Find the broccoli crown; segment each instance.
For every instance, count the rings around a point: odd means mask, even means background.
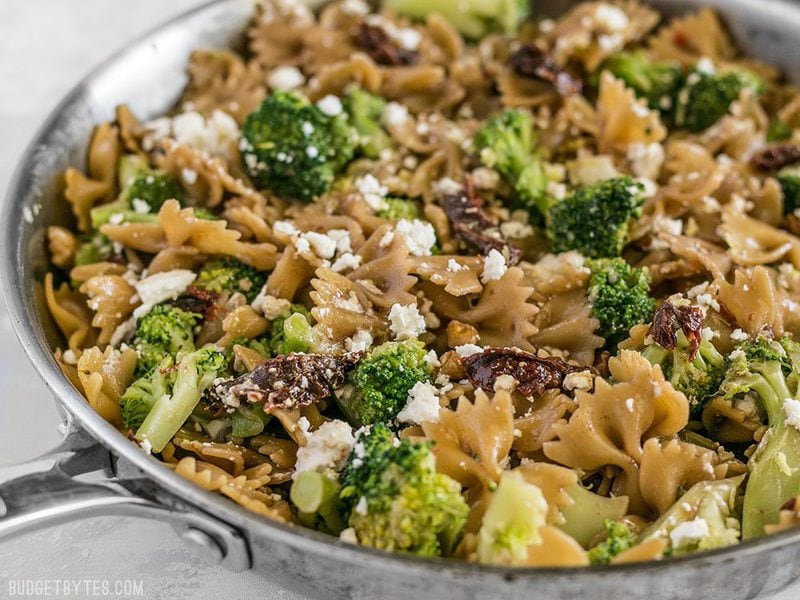
[[[486,123],[475,135],[474,142],[481,160],[485,165],[496,169],[514,189],[517,201],[521,206],[531,209],[535,209],[544,214],[549,206],[547,191],[548,180],[537,151],[532,119],[530,113],[517,109],[508,109],[491,118]]]
[[[763,335],[742,343],[729,357],[729,366],[719,391],[729,400],[737,396],[748,395],[760,400],[760,406],[765,412],[770,424],[782,423],[784,419],[783,402],[786,398],[795,398],[798,385],[798,344],[787,338],[777,341]]]
[[[575,249],[590,258],[610,258],[619,256],[627,241],[629,224],[631,219],[639,216],[643,202],[642,185],[628,177],[618,177],[580,188],[563,200],[555,203],[549,210],[547,216],[547,233],[553,252],[563,252]]]
[[[443,16],[457,29],[466,36],[473,39],[478,39],[491,32],[502,32],[510,35],[516,32],[519,26],[529,16],[530,6],[526,0],[441,0],[433,4],[426,0],[386,0],[384,6],[402,15],[414,18],[423,19],[434,11]]]
[[[190,352],[179,352],[174,365],[169,371],[174,371],[174,380],[169,390],[155,398],[153,405],[142,422],[135,435],[139,441],[148,442],[154,452],[161,452],[175,434],[191,415],[200,401],[203,392],[219,377],[226,373],[228,366],[225,354],[212,347],[208,347]],[[161,369],[152,371],[149,377],[158,377]]]
[[[633,89],[637,96],[645,100],[652,109],[665,111],[670,108],[677,89],[681,85],[683,74],[680,65],[669,61],[651,61],[644,51],[623,51],[610,56],[599,69],[597,73],[607,70],[625,83],[627,87]]]
[[[196,287],[212,292],[219,293],[227,292],[231,294],[238,292],[242,294],[247,298],[248,302],[252,302],[260,292],[266,280],[266,275],[234,258],[227,257],[222,259],[210,261],[202,267],[194,283]]]
[[[379,123],[387,102],[379,96],[367,92],[360,88],[354,88],[343,98],[343,104],[351,123],[359,134],[359,145],[363,154],[369,158],[375,159],[379,157],[382,151],[388,149],[391,145],[391,139]]]
[[[133,381],[119,400],[123,422],[126,428],[135,431],[139,428],[158,398],[168,393],[174,383],[175,378],[174,363],[172,356],[166,355],[158,364],[145,375]]]
[[[509,470],[503,474],[483,517],[478,535],[477,546],[478,559],[480,563],[506,565],[524,564],[528,555],[528,547],[542,543],[540,529],[546,523],[547,503],[539,487],[527,482],[521,473]]]
[[[387,342],[372,350],[350,373],[349,380],[352,390],[345,389],[337,398],[339,405],[351,423],[358,425],[391,422],[407,403],[409,390],[418,382],[428,382],[432,373],[425,359],[426,353],[422,343],[414,340],[399,342]]]
[[[189,351],[194,349],[194,328],[203,318],[200,314],[189,312],[175,306],[162,304],[154,307],[145,315],[138,320],[134,342],[138,357],[136,370],[138,374],[144,374],[149,372],[167,356],[175,357],[179,351]]]
[[[604,541],[590,549],[588,553],[589,558],[592,564],[608,564],[619,554],[635,545],[637,541],[637,536],[625,522],[608,519],[604,521],[607,536]]]
[[[377,212],[377,216],[384,219],[399,220],[405,219],[411,221],[422,218],[418,205],[412,200],[405,198],[397,198],[391,197],[384,199],[386,206]]]
[[[710,71],[696,67],[687,76],[683,87],[678,93],[674,113],[674,125],[692,132],[703,131],[715,123],[728,112],[731,103],[738,99],[743,90],[749,89],[758,95],[764,91],[764,83],[754,74],[741,68],[729,68],[718,71]]]
[[[643,349],[642,353],[651,363],[660,365],[665,376],[675,388],[686,395],[693,413],[699,412],[711,398],[717,395],[727,370],[727,363],[725,358],[709,340],[701,340],[697,352],[693,358],[690,344],[682,330],[676,333],[677,343],[673,350],[667,349],[656,343],[650,344]]]
[[[353,157],[357,136],[343,114],[330,116],[300,94],[292,92],[275,92],[254,112],[248,115],[242,129],[242,158],[246,170],[257,185],[270,190],[282,197],[308,201],[328,191],[335,177]]]
[[[272,321],[268,335],[268,345],[273,355],[285,355],[294,352],[308,352],[312,347],[314,340],[314,336],[310,320],[310,313],[304,306],[297,304],[292,304],[286,314]]]
[[[800,206],[800,173],[785,173],[779,175],[777,179],[781,187],[783,199],[783,215],[793,214]]]
[[[296,474],[290,490],[290,499],[297,509],[298,519],[303,525],[337,535],[346,527],[342,518],[342,504],[340,498],[341,487],[338,481],[330,474],[313,471],[304,471]]]
[[[428,443],[414,443],[407,439],[398,441],[386,425],[378,424],[361,433],[341,475],[341,487],[340,497],[348,523],[353,528],[360,543],[372,547],[424,556],[437,556],[450,553],[458,540],[469,510],[461,494],[461,487],[456,481],[435,471],[435,458]]]
[[[648,272],[643,269],[631,267],[621,257],[612,259],[600,259],[589,261],[591,273],[588,289],[588,299],[591,306],[591,313],[600,323],[598,331],[612,347],[627,336],[631,327],[637,324],[647,322],[653,318],[656,302],[650,295],[650,282]]]
[[[110,239],[97,231],[80,237],[80,245],[77,250],[74,261],[75,266],[79,266],[96,263],[107,260],[114,255],[114,246]]]
[[[766,136],[768,143],[776,142],[788,140],[792,137],[793,131],[792,127],[785,122],[779,119],[776,119],[769,122]]]
[[[144,202],[148,208],[150,213],[157,213],[165,202],[170,199],[176,199],[182,206],[185,202],[184,190],[176,179],[167,173],[161,172],[152,172],[137,176],[131,183],[126,193],[131,204],[135,209],[137,200]]]

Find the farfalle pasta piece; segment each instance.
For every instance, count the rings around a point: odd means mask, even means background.
[[[615,383],[611,384],[602,379],[596,379],[594,392],[576,391],[577,409],[568,420],[554,425],[552,429],[557,439],[544,443],[544,453],[550,460],[574,468],[593,470],[611,465],[619,468],[623,474],[614,481],[614,494],[630,496],[632,513],[646,512],[647,508],[639,489],[639,465],[642,459],[644,439],[657,436],[673,436],[688,424],[689,408],[688,400],[667,382],[659,366],[653,366],[641,354],[623,349],[619,355],[610,359],[608,366]]]
[[[722,212],[722,223],[720,227],[720,233],[729,247],[729,252],[732,258],[737,264],[745,266],[767,265],[789,260],[796,268],[800,268],[800,239],[782,229],[778,229],[727,206]]]
[[[357,52],[345,60],[332,63],[321,68],[316,74],[310,85],[309,95],[314,101],[329,95],[343,95],[348,87],[356,85],[371,93],[378,93],[383,83],[384,77],[383,71],[365,54]]]
[[[95,335],[91,325],[91,313],[86,304],[86,297],[70,289],[69,284],[63,283],[57,290],[54,286],[52,273],[46,273],[44,281],[44,293],[49,312],[59,329],[65,337],[70,350],[80,353],[81,349],[92,345]]]
[[[258,5],[257,13],[247,33],[249,41],[249,48],[258,63],[265,69],[288,65],[298,64],[302,59],[304,33],[314,24],[314,15],[305,5],[284,2],[280,0],[268,0]]]
[[[102,350],[98,347],[94,347],[84,350],[77,362],[77,374],[84,394],[88,402],[105,420],[118,427],[122,427],[122,421],[119,400],[132,380],[137,358],[136,351],[130,348],[120,351],[109,346]]]
[[[92,325],[99,330],[97,343],[103,345],[107,344],[111,341],[115,331],[122,323],[126,321],[138,304],[136,290],[122,275],[99,275],[90,278],[81,285],[80,291],[88,297],[87,305],[95,312],[92,318]]]
[[[89,212],[98,202],[110,200],[115,193],[117,164],[121,153],[121,147],[118,128],[110,123],[103,123],[96,128],[89,146],[86,174],[74,168],[68,168],[65,173],[65,197],[71,205],[72,211],[78,222],[78,229],[84,232],[89,231],[91,227]]]
[[[467,488],[472,503],[466,531],[476,531],[492,490],[499,480],[514,439],[513,404],[509,392],[501,390],[490,396],[477,389],[473,403],[464,396],[458,400],[455,410],[443,409],[438,422],[422,422],[422,428],[426,439],[434,442],[432,449],[436,457],[437,470],[451,477]]]
[[[597,106],[598,128],[598,150],[602,153],[616,152],[624,155],[632,144],[649,144],[659,142],[665,138],[667,132],[660,119],[658,112],[649,109],[643,99],[637,99],[632,89],[626,88],[623,81],[604,71],[601,76]]]
[[[541,455],[544,443],[553,439],[553,426],[563,419],[567,419],[576,407],[574,401],[558,390],[549,390],[530,403],[520,404],[514,419],[515,437],[513,443],[513,447],[521,457],[533,458]]]
[[[438,255],[427,257],[415,257],[411,259],[411,272],[424,280],[442,287],[449,294],[458,297],[470,294],[480,293],[483,288],[480,279],[484,261],[477,257],[469,257],[454,255]]]
[[[569,358],[581,364],[589,366],[593,364],[596,351],[602,347],[605,342],[603,338],[595,333],[599,326],[599,322],[591,313],[585,289],[575,289],[575,290],[554,296],[541,303],[539,312],[536,314],[533,323],[538,330],[529,338],[534,347],[553,349],[566,353]]]
[[[386,310],[395,304],[403,306],[416,303],[416,298],[410,291],[418,280],[410,274],[413,264],[409,255],[409,249],[401,236],[392,233],[389,225],[375,231],[370,237],[357,251],[362,264],[346,276],[360,286],[372,305]],[[386,244],[387,234],[390,238]]]
[[[674,18],[651,37],[649,41],[650,50],[656,59],[679,61],[686,67],[691,67],[700,59],[706,57],[715,61],[721,60],[726,61],[731,60],[735,54],[735,49],[716,12],[710,8],[704,8],[697,12]]]
[[[782,295],[772,278],[768,269],[762,266],[758,266],[750,270],[735,269],[733,283],[722,280],[715,280],[713,285],[716,290],[715,298],[733,318],[738,326],[753,336],[758,334],[766,329],[772,332],[778,338],[784,336],[786,309],[782,303]]]

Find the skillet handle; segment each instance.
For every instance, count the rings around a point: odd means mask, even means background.
[[[237,530],[202,511],[175,506],[165,506],[156,501],[135,494],[120,484],[113,474],[112,456],[109,451],[78,429],[71,428],[68,423],[66,436],[60,445],[51,452],[33,461],[7,470],[15,475],[3,482],[6,470],[0,473],[0,542],[18,535],[66,522],[89,517],[106,516],[123,516],[156,519],[170,523],[182,540],[204,560],[237,572],[251,568],[251,559],[247,541]]]

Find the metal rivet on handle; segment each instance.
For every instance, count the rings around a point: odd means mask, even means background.
[[[203,531],[190,527],[180,534],[181,539],[201,558],[207,562],[215,565],[221,563],[225,556],[225,552],[218,542],[212,537]]]

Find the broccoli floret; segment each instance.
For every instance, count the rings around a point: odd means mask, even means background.
[[[342,487],[340,495],[348,525],[354,529],[358,541],[365,546],[425,556],[449,555],[458,541],[469,510],[461,494],[461,485],[447,476],[436,473],[435,458],[428,443],[414,443],[407,439],[397,440],[386,425],[377,424],[358,435],[355,451],[351,452],[340,479]]]
[[[387,342],[373,349],[351,372],[349,378],[350,387],[343,388],[337,396],[337,402],[351,424],[359,426],[392,421],[407,403],[409,390],[417,383],[430,381],[431,369],[425,360],[426,352],[422,343],[414,340],[399,342]]]
[[[172,356],[166,355],[155,368],[149,370],[147,374],[133,381],[121,397],[119,401],[121,407],[122,419],[126,428],[135,431],[139,428],[158,398],[170,392],[175,379],[174,361]]]
[[[156,398],[151,409],[134,436],[140,441],[149,443],[153,451],[157,453],[161,451],[190,416],[200,400],[203,391],[211,385],[214,380],[225,373],[227,366],[224,354],[212,348],[205,348],[189,353],[179,353],[176,362],[174,383],[168,393],[162,394]]]
[[[576,250],[589,258],[610,258],[619,256],[628,239],[629,222],[640,214],[643,202],[642,185],[628,177],[618,177],[580,188],[571,195],[553,205],[547,213],[547,235],[554,253]]]
[[[591,306],[591,313],[600,323],[598,333],[605,338],[608,346],[614,348],[619,341],[628,336],[630,328],[637,324],[649,322],[652,318],[655,310],[655,301],[650,295],[650,280],[647,270],[632,267],[620,258],[591,260],[588,264],[591,272],[588,289],[588,299]]]
[[[273,355],[285,355],[294,352],[308,352],[313,345],[315,340],[310,318],[310,313],[304,306],[292,303],[286,314],[272,321],[268,335],[270,339],[268,343]]]
[[[643,349],[641,353],[653,364],[658,364],[673,387],[686,395],[693,413],[697,414],[711,398],[717,394],[726,373],[727,365],[725,358],[709,340],[701,340],[695,356],[691,359],[691,347],[683,331],[677,331],[676,336],[677,342],[674,350],[669,350],[654,342]]]
[[[748,462],[749,477],[744,499],[742,522],[742,534],[745,539],[763,535],[765,525],[777,522],[781,505],[800,491],[800,432],[793,423],[787,422],[797,402],[800,383],[800,345],[787,338],[775,341],[761,335],[756,340],[744,342],[729,357],[730,365],[721,389],[726,400],[745,397],[754,400],[766,418],[769,428]]]
[[[232,294],[237,292],[242,294],[247,298],[248,302],[252,302],[260,292],[266,280],[266,275],[254,268],[234,258],[228,258],[207,262],[201,269],[194,283],[196,287],[212,292],[219,293],[225,292]]]
[[[466,36],[473,39],[479,39],[491,32],[502,32],[510,35],[515,33],[523,21],[529,16],[530,4],[524,0],[442,0],[432,3],[426,0],[385,0],[384,6],[402,15],[423,20],[431,13],[438,13],[444,17],[457,29]]]
[[[268,189],[282,197],[308,201],[328,191],[336,176],[353,157],[358,136],[349,124],[344,114],[330,116],[300,94],[293,92],[276,92],[261,104],[260,108],[248,116],[242,128],[243,165],[258,187]]]
[[[398,221],[403,219],[411,221],[421,218],[421,213],[416,202],[406,198],[398,198],[390,197],[384,199],[386,204],[385,208],[383,208],[376,213],[378,217]]]
[[[542,543],[540,528],[545,525],[547,510],[547,503],[541,491],[537,486],[527,482],[519,472],[509,471],[503,473],[498,486],[482,519],[477,542],[477,554],[479,562],[487,564],[506,565],[523,564],[527,558],[529,546]]]
[[[175,357],[179,351],[194,351],[194,327],[203,319],[200,314],[189,312],[175,306],[163,304],[153,307],[149,312],[137,321],[136,332],[133,345],[138,355],[136,370],[137,375],[147,374],[167,356]]]
[[[348,114],[350,122],[358,132],[360,140],[359,145],[364,156],[373,159],[379,158],[381,152],[391,147],[391,138],[382,127],[380,123],[381,116],[386,106],[386,101],[382,98],[358,88],[354,88],[343,99],[344,108]]]
[[[633,89],[636,95],[646,101],[651,109],[665,112],[671,109],[677,89],[681,84],[683,75],[680,65],[669,61],[651,61],[644,51],[623,51],[608,57],[597,73],[607,70],[625,83],[627,87]]]
[[[657,539],[663,539],[668,543],[665,555],[679,556],[696,551],[725,547],[738,543],[739,537],[739,523],[735,512],[736,498],[744,476],[712,481],[703,481],[694,485],[686,492],[639,537],[641,542]],[[707,529],[707,533],[701,537],[692,536],[669,535],[677,528],[689,522],[696,522],[699,527],[692,527],[691,530]],[[677,547],[672,541],[678,541]]]
[[[492,118],[475,134],[474,143],[483,164],[497,170],[515,191],[516,201],[519,205],[530,210],[538,210],[543,216],[549,207],[549,201],[547,192],[548,180],[536,147],[536,138],[530,113],[515,109],[508,109]]]
[[[766,135],[767,142],[771,143],[776,142],[785,141],[791,138],[793,134],[793,130],[791,126],[779,119],[775,119],[769,123]]]
[[[793,171],[787,171],[779,174],[777,179],[781,187],[783,199],[783,214],[788,215],[793,214],[800,206],[800,173]]]
[[[338,482],[330,475],[313,471],[304,471],[296,475],[290,490],[290,499],[297,509],[298,513],[298,519],[303,525],[337,535],[346,527],[342,516],[343,508],[340,498],[341,487]]]
[[[731,103],[737,100],[743,90],[750,89],[756,94],[761,94],[765,87],[763,81],[753,73],[740,68],[728,68],[718,71],[696,67],[687,76],[684,85],[677,95],[674,111],[674,126],[693,132],[703,131],[715,123],[728,112]]]
[[[588,555],[592,564],[608,564],[619,554],[635,545],[637,540],[637,536],[631,529],[629,525],[624,522],[606,519],[604,523],[607,535],[606,539],[602,542],[589,550]]]
[[[80,266],[105,261],[109,259],[115,255],[114,246],[111,240],[104,235],[98,232],[94,232],[80,237],[80,245],[76,253],[74,261],[75,266]]]
[[[153,172],[146,174],[140,175],[132,181],[126,192],[127,197],[135,209],[138,205],[142,210],[146,204],[149,213],[157,213],[165,202],[170,199],[176,199],[182,206],[185,202],[185,196],[184,191],[179,182],[169,174],[162,172]],[[138,200],[145,204],[137,204]]]

